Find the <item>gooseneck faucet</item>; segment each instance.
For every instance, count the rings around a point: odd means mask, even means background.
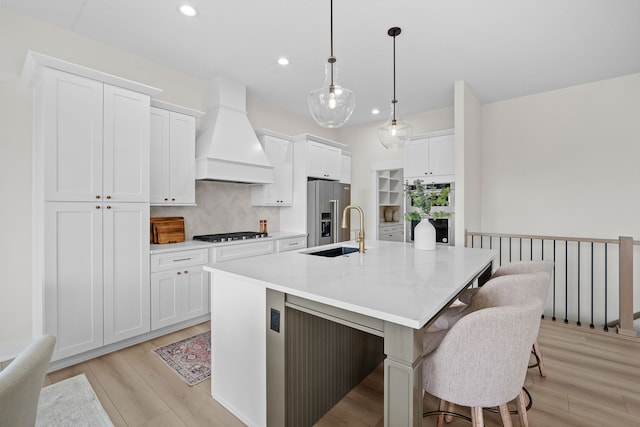
[[[344,208],[342,219],[342,228],[347,228],[347,214],[350,209],[355,209],[359,211],[360,217],[360,230],[356,237],[356,242],[359,243],[359,253],[365,253],[365,244],[364,221],[364,215],[363,211],[360,206],[354,205],[349,205]]]

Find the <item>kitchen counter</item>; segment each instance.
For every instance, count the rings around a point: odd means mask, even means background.
[[[232,260],[204,266],[211,273],[212,307],[212,396],[245,423],[252,426],[285,425],[286,412],[285,377],[285,363],[291,363],[295,353],[285,357],[286,310],[294,309],[384,338],[385,368],[385,426],[420,426],[422,422],[421,376],[422,344],[422,328],[428,324],[486,269],[490,268],[495,252],[491,250],[444,246],[438,246],[435,251],[419,251],[407,242],[369,241],[364,255],[357,252],[333,258],[311,255],[307,253],[339,246],[357,247],[354,241],[246,259]]]
[[[476,275],[493,257],[493,251],[441,245],[434,251],[415,250],[412,244],[384,241],[367,242],[366,254],[354,253],[333,258],[311,255],[307,253],[342,245],[337,244],[299,250],[266,257],[230,261],[204,267],[208,271],[223,271],[259,281],[266,288],[413,328],[420,329],[443,308],[448,305],[450,295],[459,293],[468,283],[468,278]],[[342,246],[358,247],[356,242],[343,242]]]
[[[288,238],[301,237],[308,235],[302,232],[295,232],[279,231],[277,232],[269,233],[269,236],[257,239],[238,240],[227,242],[212,243],[210,242],[194,240],[186,240],[185,242],[164,244],[150,244],[150,254],[157,254],[167,252],[182,251],[187,250],[226,246],[234,245],[238,245],[255,242],[273,240],[279,240]]]

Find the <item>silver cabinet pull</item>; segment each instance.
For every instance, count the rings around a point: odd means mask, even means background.
[[[174,258],[173,262],[178,262],[191,260],[192,259],[190,256],[189,258],[175,259]]]

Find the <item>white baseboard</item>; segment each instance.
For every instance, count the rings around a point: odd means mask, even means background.
[[[51,362],[48,372],[52,372],[63,368],[83,362],[109,353],[144,342],[154,338],[178,331],[210,320],[210,314],[208,314],[163,328],[152,331],[148,333],[85,352],[62,359]]]

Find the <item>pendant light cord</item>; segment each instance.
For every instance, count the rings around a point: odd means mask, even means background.
[[[393,35],[393,98],[392,102],[393,106],[393,120],[397,119],[396,118],[396,105],[397,101],[396,96],[396,42],[396,35]]]
[[[330,0],[330,56],[328,61],[331,65],[331,77],[330,88],[334,88],[334,64],[336,61],[333,51],[333,0]]]

